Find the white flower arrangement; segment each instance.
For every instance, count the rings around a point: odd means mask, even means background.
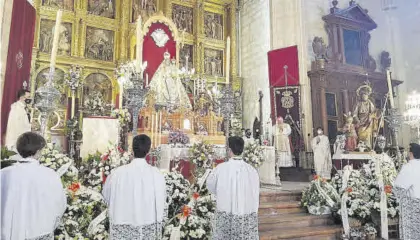
[[[87,97],[87,98],[84,103],[84,107],[89,114],[100,116],[104,114],[105,110],[106,103],[105,103],[101,94],[102,93],[96,92],[91,97]]]
[[[111,113],[111,117],[117,118],[119,122],[120,126],[120,127],[124,127],[128,125],[131,121],[131,115],[127,108],[126,110],[125,108],[123,109],[114,109]]]
[[[304,190],[302,194],[301,205],[306,208],[310,214],[317,215],[321,215],[330,214],[333,207],[337,207],[336,206],[340,200],[337,192],[333,186],[326,180],[316,175],[309,185],[309,187]]]
[[[341,197],[345,191],[348,193],[347,208],[348,216],[356,219],[362,222],[365,222],[370,220],[372,205],[370,201],[369,193],[366,180],[362,175],[360,171],[351,169],[349,178],[346,189],[342,189],[342,175],[336,174],[332,180],[332,184],[335,188]],[[336,209],[338,214],[341,215],[341,210],[342,206]]]
[[[265,161],[264,156],[263,148],[255,141],[248,143],[247,145],[246,143],[243,154],[244,161],[251,165],[255,168],[258,169],[263,163]]]
[[[212,165],[212,161],[214,154],[213,144],[209,144],[203,141],[199,141],[201,142],[194,143],[192,147],[190,149],[190,162],[191,162],[196,165],[196,168],[208,168]]]
[[[387,194],[387,205],[388,217],[393,218],[398,218],[398,206],[395,195],[393,195],[392,188],[397,175],[397,171],[395,165],[393,161],[390,157],[384,156],[381,160],[381,174],[383,179],[385,191]],[[380,212],[380,194],[377,176],[375,169],[375,160],[373,159],[369,161],[369,163],[364,165],[361,171],[362,176],[366,181],[367,186],[369,195],[369,204],[372,208],[372,212],[374,216],[378,216]]]

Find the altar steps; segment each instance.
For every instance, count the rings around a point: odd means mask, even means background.
[[[333,219],[329,216],[316,216],[308,214],[305,209],[300,206],[301,191],[282,191],[278,192],[262,192],[260,195],[259,226],[260,240],[288,239],[305,240],[329,240],[338,239],[342,232],[342,227],[339,225],[334,225]]]
[[[300,182],[308,182],[312,180],[313,179],[312,174],[312,170],[310,169],[304,169],[300,167],[291,167],[289,168],[280,168],[280,177],[281,181]]]

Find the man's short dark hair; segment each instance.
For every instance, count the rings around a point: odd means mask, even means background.
[[[317,130],[322,130],[323,132],[323,128],[321,127],[319,127],[315,130],[319,131]]]
[[[416,159],[420,159],[420,145],[415,143],[411,143],[410,145],[410,149],[409,151],[414,155],[412,156]]]
[[[233,153],[233,154],[237,156],[242,154],[242,153],[244,149],[244,142],[243,138],[236,136],[231,136],[233,137],[229,137],[228,141],[229,147]]]
[[[17,99],[19,100],[23,95],[24,97],[26,93],[31,93],[29,91],[24,89],[20,89],[17,94]]]
[[[147,135],[143,134],[136,136],[133,139],[132,147],[133,149],[134,157],[137,158],[145,158],[148,153],[149,153],[151,146],[151,140]]]
[[[17,150],[21,157],[25,158],[33,156],[39,151],[45,147],[46,143],[45,139],[40,135],[36,133],[30,132],[26,132],[19,136],[16,145]]]

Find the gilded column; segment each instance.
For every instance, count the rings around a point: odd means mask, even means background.
[[[198,0],[196,3],[196,7],[194,10],[195,22],[193,32],[194,32],[196,45],[196,49],[194,57],[196,64],[195,68],[196,66],[197,73],[203,73],[204,71],[203,67],[204,51],[203,38],[204,40],[204,29],[203,25],[204,13],[204,4],[202,0]]]
[[[84,53],[85,45],[86,43],[84,37],[85,39],[86,31],[86,22],[82,19],[80,19],[79,24],[79,38],[79,47],[78,56],[80,57],[84,57]]]
[[[40,23],[41,20],[40,13],[41,0],[35,0],[34,2],[34,6],[36,10],[36,17],[35,26],[34,37],[33,46],[34,48],[38,48],[39,41],[39,37]]]
[[[127,60],[127,44],[129,40],[128,34],[129,30],[129,26],[130,18],[129,20],[131,7],[130,4],[130,0],[122,0],[121,14],[120,25],[121,26],[120,31],[120,52],[119,61],[123,61]]]

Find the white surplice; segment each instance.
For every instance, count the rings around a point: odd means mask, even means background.
[[[396,179],[394,183],[393,191],[397,199],[400,206],[400,239],[420,239],[420,173],[420,159],[409,160],[409,162],[403,166]]]
[[[8,126],[7,124],[5,143],[6,147],[11,150],[16,151],[16,142],[19,136],[24,133],[31,131],[31,125],[25,108],[25,104],[21,101],[17,101],[11,105],[11,108],[8,119]]]
[[[312,139],[312,147],[314,155],[314,165],[317,176],[318,175],[323,178],[328,179],[332,178],[331,177],[332,161],[331,156],[330,145],[328,137],[324,135],[320,135],[315,137]]]
[[[292,132],[291,128],[289,124],[283,123],[284,124],[277,125],[275,126],[274,135],[274,144],[276,151],[276,159],[277,157],[276,166],[279,167],[293,167],[294,165],[292,158],[292,156],[289,137]]]
[[[117,168],[112,171],[105,184],[102,193],[108,206],[108,210],[110,223],[110,240],[126,240],[130,239],[135,240],[152,240],[161,239],[162,228],[164,219],[166,196],[166,188],[164,176],[158,169],[148,164],[145,159],[134,159],[131,163]]]
[[[216,196],[217,202],[217,210],[214,217],[212,239],[215,240],[233,239],[244,240],[259,240],[258,231],[259,185],[259,176],[256,169],[239,158],[233,158],[227,162],[218,165],[209,176],[207,180],[207,186],[210,192]]]
[[[54,170],[40,165],[37,160],[30,158],[26,158],[12,166],[4,168],[0,171],[1,177],[1,240],[25,240],[29,239],[46,240],[52,240],[54,229],[58,226],[67,206],[66,195],[59,176]]]

